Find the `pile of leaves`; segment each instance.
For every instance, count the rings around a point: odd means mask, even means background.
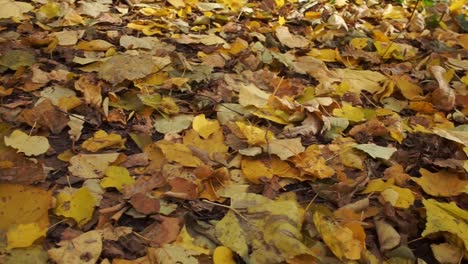
[[[236,0],[122,0],[38,0],[26,1],[0,0],[0,263],[126,263],[292,263],[460,263],[468,258],[468,124],[468,35],[467,8],[465,0],[439,1],[402,0],[398,1],[351,0],[323,1],[276,0],[258,1]]]

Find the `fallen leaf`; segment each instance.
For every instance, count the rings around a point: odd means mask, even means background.
[[[305,148],[303,146],[300,138],[293,138],[289,139],[274,139],[268,142],[266,148],[269,152],[269,153],[277,155],[282,160],[286,160],[291,157],[298,155],[300,153],[304,152]]]
[[[191,150],[185,145],[178,143],[173,143],[166,141],[162,140],[157,142],[157,146],[160,148],[166,158],[170,161],[175,161],[183,166],[192,167],[197,167],[203,163],[198,157],[194,156]]]
[[[198,255],[199,253],[182,247],[178,245],[166,244],[161,247],[157,248],[148,248],[148,255],[151,263],[170,264],[176,263],[193,264],[197,264],[200,262],[194,256]]]
[[[252,125],[248,125],[242,122],[238,121],[237,120],[236,124],[239,128],[247,140],[248,144],[253,145],[258,145],[265,144],[269,141],[275,138],[273,134],[269,131],[263,129]]]
[[[14,130],[9,136],[5,136],[4,139],[5,145],[9,146],[15,149],[19,152],[23,152],[28,156],[37,156],[46,153],[50,147],[49,143],[46,137],[40,136],[30,136],[20,130]]]
[[[402,188],[394,185],[394,181],[395,180],[391,179],[386,182],[380,179],[376,179],[369,182],[367,186],[362,192],[362,193],[366,194],[374,192],[380,192],[385,201],[389,202],[393,206],[401,208],[409,208],[415,202],[415,198],[411,190],[406,188]]]
[[[322,207],[314,211],[313,218],[314,224],[326,245],[328,246],[335,256],[342,260],[356,260],[361,258],[361,252],[365,246],[361,241],[357,240],[352,230],[347,227],[342,226],[332,218],[330,217],[331,213],[326,208]]]
[[[6,0],[0,0],[0,4],[2,8],[0,12],[0,17],[1,19],[14,17],[18,18],[22,17],[23,13],[29,12],[30,11],[34,9],[34,8],[31,4],[23,2],[18,1]]]
[[[290,33],[288,27],[282,26],[276,28],[275,32],[278,39],[282,44],[290,48],[304,48],[310,45],[310,41],[308,40],[304,37],[300,35],[294,35]]]
[[[327,162],[323,156],[319,145],[310,145],[306,150],[298,155],[291,158],[291,160],[295,165],[306,173],[316,178],[320,179],[329,178],[335,174],[335,170],[331,167],[326,164]]]
[[[53,248],[48,250],[49,257],[58,264],[93,264],[97,262],[102,251],[103,247],[102,241],[102,237],[99,231],[89,231],[71,240],[67,241],[62,241],[58,243],[59,247],[57,248]]]
[[[59,192],[56,197],[57,203],[54,212],[57,215],[72,218],[77,222],[80,227],[86,224],[92,217],[94,210],[95,206],[97,206],[97,202],[96,199],[87,187],[83,187],[79,189],[75,189],[68,187],[66,187]]]
[[[456,173],[451,173],[447,171],[441,171],[433,173],[423,168],[419,170],[422,176],[418,178],[416,177],[411,177],[411,180],[417,183],[427,194],[438,197],[447,197],[456,196],[468,192],[468,180],[464,180],[460,179]]]
[[[376,220],[375,223],[378,237],[381,250],[383,251],[387,251],[392,249],[399,245],[401,240],[400,234],[388,223],[384,220]]]
[[[390,158],[397,149],[392,147],[382,147],[375,144],[357,144],[352,147],[363,151],[368,154],[373,158],[380,158],[386,160],[390,159]]]
[[[58,134],[66,127],[69,120],[68,116],[64,113],[56,109],[49,100],[44,100],[32,108],[23,110],[23,111],[18,119],[22,120],[32,127],[37,127],[37,125],[43,126],[49,129],[53,134]]]
[[[443,232],[447,232],[458,239],[462,242],[465,253],[468,249],[468,233],[465,231],[468,230],[468,213],[463,209],[457,206],[454,202],[446,203],[442,203],[432,199],[423,199],[422,201],[425,208],[427,217],[426,222],[426,226],[421,235],[425,237],[432,234]]]
[[[114,187],[118,190],[121,191],[123,190],[124,186],[133,184],[135,181],[130,175],[129,171],[126,168],[118,166],[111,166],[107,167],[104,173],[105,177],[100,181],[100,184],[103,188]]]
[[[166,117],[168,118],[163,117],[156,119],[154,123],[154,128],[155,126],[156,131],[162,134],[173,133],[178,133],[190,127],[194,118],[193,116],[189,115],[174,115],[176,116]]]
[[[460,248],[456,246],[452,245],[448,243],[442,243],[440,244],[431,244],[431,248],[434,256],[440,264],[441,263],[452,264],[456,264],[460,262],[461,259],[462,261],[463,255],[463,250]]]
[[[111,133],[109,134],[103,130],[98,130],[100,131],[95,132],[92,138],[88,138],[87,140],[82,143],[82,148],[83,148],[89,151],[94,152],[100,151],[101,149],[108,148],[116,148],[121,149],[125,148],[125,141],[119,134]]]
[[[192,125],[193,129],[201,136],[205,139],[206,139],[212,134],[219,130],[220,128],[219,122],[216,120],[208,120],[206,119],[204,114],[202,114],[195,117],[194,117]]]
[[[69,162],[71,164],[68,168],[70,172],[75,176],[87,179],[96,178],[102,178],[105,170],[106,170],[110,163],[114,162],[118,157],[120,153],[106,153],[104,154],[79,154],[72,157]]]
[[[216,247],[213,253],[213,263],[216,264],[235,264],[236,262],[235,263],[233,252],[227,247],[223,246],[219,246],[217,247]]]
[[[36,223],[29,223],[25,224],[20,224],[9,229],[6,234],[8,243],[7,249],[18,248],[25,248],[30,246],[38,239],[45,236],[48,229],[40,224]]]
[[[155,66],[151,58],[147,56],[135,56],[119,54],[113,56],[108,60],[102,63],[99,70],[99,77],[113,84],[117,84],[125,80],[134,80],[145,77],[151,73],[152,73],[154,66]]]
[[[274,175],[281,177],[298,179],[302,179],[300,177],[299,171],[293,167],[287,162],[275,157],[270,158],[272,159],[253,159],[243,158],[241,162],[241,168],[243,176],[249,181],[258,184],[262,182],[262,179],[271,179]]]

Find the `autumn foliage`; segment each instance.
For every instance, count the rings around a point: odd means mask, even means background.
[[[324,263],[461,263],[468,260],[468,88],[468,10],[464,0],[435,1],[421,0],[382,1],[364,0],[309,1],[287,0],[248,1],[244,0],[130,0],[124,1],[92,0],[0,0],[0,263],[116,264],[231,263]]]

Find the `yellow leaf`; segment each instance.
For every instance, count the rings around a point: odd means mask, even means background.
[[[183,166],[190,167],[197,167],[203,163],[198,157],[194,156],[191,150],[185,145],[178,143],[174,143],[167,141],[162,140],[156,143],[161,150],[165,156],[167,160],[177,162]]]
[[[213,255],[213,263],[216,264],[235,264],[236,262],[234,259],[234,257],[233,252],[227,247],[223,246],[219,246],[215,248]]]
[[[46,227],[48,224],[48,211],[51,206],[51,193],[36,187],[19,185],[20,184],[0,184],[0,230],[6,230],[19,224],[38,223],[43,223]]]
[[[188,130],[185,134],[183,138],[183,144],[189,146],[193,146],[200,149],[205,151],[209,153],[210,158],[214,158],[215,153],[217,153],[224,157],[228,150],[228,146],[224,144],[225,139],[222,130],[219,130],[213,133],[210,137],[206,139],[202,139],[194,130]]]
[[[302,153],[298,155],[291,158],[291,160],[297,167],[306,172],[317,178],[322,179],[331,177],[335,174],[335,170],[327,165],[326,161],[323,157],[319,146],[317,145],[311,145]]]
[[[467,192],[468,188],[468,180],[464,180],[460,179],[456,173],[452,173],[445,171],[440,171],[433,173],[423,168],[419,170],[422,176],[418,178],[414,177],[410,178],[419,185],[424,191],[426,193],[433,196],[442,197],[447,197],[456,196]]]
[[[365,194],[373,192],[380,192],[383,199],[391,204],[392,206],[400,208],[408,208],[415,202],[415,198],[411,190],[406,188],[402,188],[394,185],[394,179],[390,179],[386,182],[380,179],[377,179],[370,181],[366,189],[361,192]]]
[[[105,153],[103,154],[79,154],[72,157],[69,159],[70,165],[68,169],[73,175],[78,177],[87,179],[94,178],[101,178],[103,175],[103,173],[109,165],[111,163],[117,160],[119,153]]]
[[[39,223],[30,223],[26,224],[21,224],[8,230],[7,235],[8,244],[7,249],[18,248],[23,248],[31,246],[37,239],[41,237],[45,237],[48,227],[44,226],[41,227]]]
[[[245,137],[246,137],[248,144],[253,145],[258,145],[265,144],[270,140],[274,139],[275,138],[272,132],[262,129],[252,125],[248,125],[242,122],[238,121],[237,120],[236,124],[239,128]]]
[[[342,260],[358,260],[361,256],[361,252],[365,246],[363,243],[355,238],[352,230],[347,227],[341,226],[338,222],[334,220],[332,213],[325,207],[320,207],[313,213],[313,221],[318,232],[327,246],[328,246],[335,256]]]
[[[407,75],[400,75],[394,78],[396,85],[400,90],[402,94],[406,99],[411,100],[421,100],[425,98],[423,96],[422,98],[423,91],[421,87],[415,83],[411,81],[410,77]]]
[[[229,51],[231,54],[236,55],[247,49],[249,45],[247,41],[246,41],[241,38],[236,38],[236,40],[232,43],[230,48]]]
[[[374,44],[377,50],[377,53],[385,59],[392,57],[399,60],[408,60],[415,56],[417,54],[418,50],[418,49],[412,46],[406,44],[391,42],[385,42],[375,41]]]
[[[57,202],[56,208],[54,210],[55,214],[74,219],[80,227],[86,224],[92,217],[97,202],[96,199],[87,187],[83,187],[79,189],[66,188],[60,191],[56,196]]]
[[[238,12],[241,8],[245,6],[247,2],[247,0],[217,0],[218,3],[222,3],[224,4],[230,9],[234,12]]]
[[[302,144],[300,138],[291,138],[289,139],[275,139],[268,142],[268,146],[266,148],[269,152],[269,153],[277,155],[282,160],[286,160],[291,157],[303,152],[305,149]]]
[[[362,49],[368,46],[369,40],[368,38],[360,37],[356,38],[353,38],[350,42],[349,44],[355,48],[358,49]]]
[[[118,134],[113,133],[109,134],[103,130],[98,130],[100,131],[95,132],[94,137],[90,138],[83,142],[82,147],[83,148],[87,150],[92,152],[96,152],[100,150],[108,147],[117,148],[125,148],[125,140]]]
[[[129,172],[126,168],[118,166],[110,166],[106,169],[105,173],[106,177],[101,180],[100,184],[103,188],[114,187],[120,191],[122,191],[122,190],[125,185],[129,185],[133,183],[134,183],[135,180],[131,177]]]
[[[464,246],[465,252],[468,251],[468,212],[465,210],[457,206],[454,202],[446,203],[442,203],[432,199],[423,199],[423,203],[425,207],[427,217],[425,230],[420,234],[424,237],[433,234],[443,232],[447,232],[456,237],[462,241]]]
[[[219,130],[220,130],[220,125],[218,121],[216,120],[208,120],[206,119],[204,114],[200,114],[193,119],[193,121],[192,125],[194,130],[201,136],[205,139],[207,139],[210,135]]]
[[[244,177],[251,182],[258,184],[261,183],[261,178],[270,179],[275,175],[280,177],[300,179],[300,176],[298,170],[290,166],[287,162],[283,161],[276,157],[272,157],[271,159],[262,159],[264,160],[256,159],[252,159],[246,158],[242,159],[241,164],[241,169]]]
[[[30,136],[20,130],[14,130],[9,136],[5,136],[4,139],[5,145],[6,145],[18,150],[18,152],[23,152],[26,156],[30,156],[35,155],[35,156],[43,154],[48,150],[50,146],[48,141],[46,137],[40,136]]]
[[[97,263],[103,247],[102,242],[102,236],[100,232],[94,230],[82,234],[70,240],[63,240],[57,244],[61,247],[49,249],[48,251],[49,257],[58,264],[85,264]]]
[[[87,51],[105,51],[114,46],[114,45],[104,40],[96,39],[97,40],[85,41],[81,41],[76,45],[76,49],[79,49]]]
[[[343,104],[342,108],[337,108],[333,110],[333,115],[339,117],[343,117],[349,120],[349,121],[358,122],[365,120],[365,116],[364,112],[362,108],[355,107],[348,103],[343,103]]]

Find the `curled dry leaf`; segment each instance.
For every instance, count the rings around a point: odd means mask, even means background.
[[[439,87],[432,92],[431,96],[433,105],[442,110],[448,111],[454,108],[455,104],[455,99],[456,99],[454,90],[450,88],[449,84],[445,79],[443,75],[446,71],[445,69],[440,66],[430,66],[430,70],[436,80],[437,80]]]

